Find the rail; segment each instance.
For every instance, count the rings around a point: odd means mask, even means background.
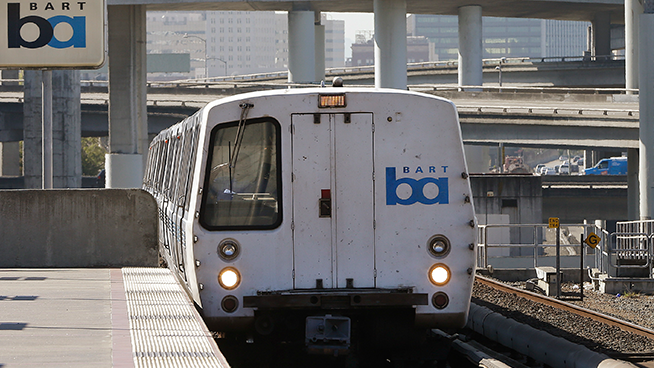
[[[561,107],[531,106],[491,106],[467,105],[463,102],[457,103],[458,112],[477,113],[483,113],[510,114],[514,115],[519,114],[523,114],[527,115],[532,114],[563,115],[577,115],[617,117],[624,115],[624,117],[634,117],[639,116],[639,108],[624,108],[620,109],[602,108],[583,108]]]

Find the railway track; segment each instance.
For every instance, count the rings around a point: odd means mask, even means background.
[[[587,367],[603,365],[617,367],[654,367],[654,330],[586,308],[590,306],[594,309],[598,306],[602,312],[630,318],[635,313],[647,313],[649,306],[649,298],[633,299],[618,299],[593,296],[591,304],[584,303],[584,307],[544,296],[483,277],[477,276],[475,283],[468,327],[476,332],[475,337],[486,338],[548,366],[568,366],[567,362],[574,361]],[[598,300],[607,304],[596,305]]]
[[[654,330],[640,326],[600,313],[587,309],[579,307],[569,303],[541,295],[514,287],[477,275],[476,280],[484,285],[533,301],[572,313],[576,315],[589,318],[598,322],[617,327],[625,331],[639,335],[654,340]]]

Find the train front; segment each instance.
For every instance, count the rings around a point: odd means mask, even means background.
[[[476,226],[457,113],[452,102],[422,94],[392,90],[326,88],[250,94],[215,105],[207,114],[206,165],[200,184],[202,188],[194,249],[199,300],[208,324],[217,331],[256,331],[258,337],[292,341],[303,340],[311,352],[345,352],[354,344],[381,346],[411,343],[417,331],[438,327],[462,327],[466,322],[474,273]]]

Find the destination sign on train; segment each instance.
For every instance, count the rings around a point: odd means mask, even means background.
[[[90,68],[100,68],[104,62],[106,53],[106,21],[105,17],[106,5],[104,0],[35,1],[13,0],[0,0],[0,68]]]

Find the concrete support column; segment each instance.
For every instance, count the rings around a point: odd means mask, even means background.
[[[321,24],[321,12],[317,11],[314,13],[315,19],[315,39],[314,43],[315,47],[315,81],[317,82],[325,80],[325,26]]]
[[[42,85],[42,73],[39,71],[26,70],[24,73],[24,92],[23,115],[24,128],[23,135],[24,139],[23,150],[23,169],[26,189],[40,189],[42,186]]]
[[[639,220],[639,195],[638,176],[639,160],[638,149],[628,149],[628,168],[627,172],[628,188],[628,220]]]
[[[640,16],[639,24],[639,84],[640,88],[639,97],[640,121],[639,129],[640,133],[639,156],[640,211],[640,219],[647,220],[654,218],[654,72],[651,67],[651,60],[654,60],[654,37],[650,36],[654,34],[654,16],[653,1],[645,0],[644,5],[645,13]]]
[[[52,138],[53,163],[52,172],[53,177],[52,188],[81,188],[81,117],[80,94],[80,72],[72,70],[57,70],[52,72],[53,115],[52,120],[53,125]],[[29,71],[24,72],[24,97],[23,110],[24,118],[23,171],[26,189],[42,189],[42,75],[41,71]]]
[[[116,5],[108,7],[109,89],[109,154],[105,156],[106,184],[107,188],[139,188],[142,184],[144,162],[148,144],[147,125],[146,84],[146,5]]]
[[[288,40],[289,48],[288,71],[288,83],[302,83],[315,82],[316,72],[315,73],[316,61],[316,55],[314,15],[314,11],[288,11]]]
[[[459,39],[458,72],[458,82],[459,86],[483,86],[482,58],[483,56],[482,49],[482,7],[477,5],[459,7],[458,21]]]
[[[625,0],[625,77],[626,83],[625,87],[628,89],[638,89],[638,51],[639,39],[638,35],[639,31],[639,18],[642,13],[643,15],[643,7],[639,0]],[[628,95],[634,93],[628,91]]]
[[[0,176],[20,176],[21,172],[19,163],[20,159],[19,142],[0,142]]]
[[[406,0],[373,0],[374,14],[374,49],[375,71],[375,88],[393,88],[406,90],[407,86],[407,44],[406,37],[407,33],[406,26]]]
[[[592,23],[592,41],[593,47],[592,51],[594,56],[606,56],[611,55],[611,21],[609,12],[600,12],[595,15],[595,17]]]
[[[81,145],[81,115],[80,92],[80,70],[54,70],[52,74],[53,102],[53,188],[81,188],[82,184]]]

